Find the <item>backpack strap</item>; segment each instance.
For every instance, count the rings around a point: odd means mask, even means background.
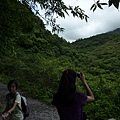
[[[9,110],[10,108],[9,104],[10,102],[9,103],[10,98],[10,94],[9,92],[6,96],[7,104]]]

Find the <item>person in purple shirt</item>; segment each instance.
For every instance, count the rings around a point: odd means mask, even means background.
[[[80,74],[77,74],[74,70],[70,69],[65,69],[67,70],[63,71],[57,92],[54,94],[52,102],[53,105],[56,106],[60,119],[61,120],[85,120],[83,113],[83,108],[82,108],[86,103],[87,102],[95,101],[93,100],[95,99],[93,94],[86,81],[85,78],[84,74],[81,71]],[[76,85],[75,85],[77,77],[79,77],[85,88],[88,94],[88,95],[85,94],[81,92],[77,92],[76,89]]]

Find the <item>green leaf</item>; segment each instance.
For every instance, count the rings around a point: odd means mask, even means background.
[[[100,1],[101,0],[98,0],[96,3],[98,4]]]
[[[109,0],[109,8],[112,4],[118,9],[119,8],[119,4],[120,0]]]
[[[119,0],[116,2],[112,4],[118,9],[119,7]]]
[[[91,10],[97,5],[93,4],[90,9]]]
[[[112,1],[110,0],[108,1],[109,7],[112,5]]]
[[[97,7],[96,4],[93,10],[93,13],[96,9]]]
[[[106,3],[99,3],[102,5],[109,5]]]
[[[101,3],[97,3],[97,6],[101,9],[103,9],[100,4]]]

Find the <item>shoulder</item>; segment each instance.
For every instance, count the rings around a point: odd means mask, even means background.
[[[21,94],[20,96],[19,92],[16,92],[15,102],[16,101],[20,101],[21,99]]]
[[[21,103],[21,95],[20,94],[16,94],[16,97],[15,102],[20,103]]]
[[[16,92],[16,98],[21,98],[21,94],[20,96],[19,92]]]

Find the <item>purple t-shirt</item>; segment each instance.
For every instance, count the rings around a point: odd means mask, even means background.
[[[80,93],[76,92],[75,97],[75,104],[71,106],[56,106],[57,108],[58,113],[60,117],[60,120],[83,120],[83,116],[82,105],[83,107],[86,103],[87,97],[84,93]]]

